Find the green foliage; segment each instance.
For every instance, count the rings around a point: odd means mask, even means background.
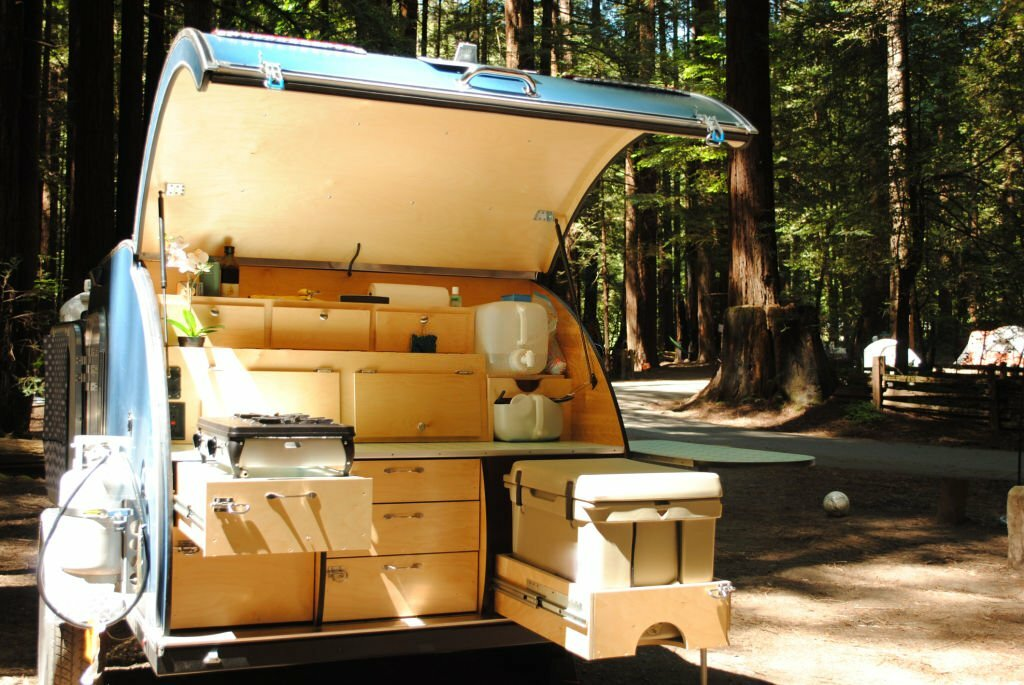
[[[41,341],[55,320],[57,283],[46,271],[40,271],[31,290],[25,291],[16,289],[13,285],[15,275],[21,264],[19,259],[0,261],[0,365],[0,419],[4,432],[19,432],[26,417],[21,415],[20,407],[24,406],[19,397],[37,395],[42,391],[42,354]]]
[[[861,401],[852,403],[844,410],[844,418],[856,424],[868,425],[876,423],[882,420],[884,416],[870,401]]]
[[[194,313],[191,308],[184,308],[181,313],[181,320],[168,318],[168,322],[185,337],[201,337],[206,336],[224,327],[223,324],[207,325],[203,325]]]

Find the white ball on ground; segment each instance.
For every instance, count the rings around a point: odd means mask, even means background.
[[[850,507],[850,501],[845,493],[838,491],[832,491],[825,496],[822,505],[824,509],[829,516],[840,517],[848,515]]]

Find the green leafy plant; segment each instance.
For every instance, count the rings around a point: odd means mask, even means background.
[[[870,402],[866,401],[862,401],[851,404],[845,411],[844,415],[846,419],[852,422],[860,424],[868,424],[875,423],[883,419],[883,414]]]
[[[181,333],[184,337],[200,337],[205,336],[223,327],[222,323],[208,326],[202,324],[189,305],[185,307],[182,311],[180,320],[168,318],[168,322]]]

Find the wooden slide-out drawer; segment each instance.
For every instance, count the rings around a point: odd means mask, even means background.
[[[366,351],[370,349],[370,314],[368,310],[319,307],[282,306],[276,303],[272,311],[271,336],[271,347],[279,349],[338,350]]]
[[[436,335],[436,352],[441,353],[471,353],[474,349],[474,318],[472,309],[461,310],[456,309],[448,311],[405,311],[379,310],[375,312],[376,333],[375,347],[376,351],[411,352],[411,335]]]
[[[262,303],[257,305],[233,305],[202,303],[193,302],[192,309],[201,324],[205,326],[220,325],[224,327],[208,334],[209,344],[218,347],[261,348],[265,347],[265,309]],[[168,317],[181,321],[181,304],[168,298]],[[168,323],[169,340],[172,345],[176,343],[176,337],[182,333]]]
[[[487,418],[483,407],[484,393],[484,378],[478,374],[392,373],[355,373],[354,378],[353,415],[357,441],[367,442],[453,440],[484,440],[487,432]]]
[[[328,558],[327,563],[324,596],[323,621],[335,621],[420,616],[434,614],[472,612],[477,610],[477,590],[478,556],[476,552],[348,558]]]
[[[176,500],[196,513],[198,520],[181,517],[178,525],[209,557],[242,554],[271,554],[369,549],[371,518],[372,480],[355,477],[263,478],[235,479],[214,465],[195,462],[182,462],[177,465]]]
[[[479,499],[479,459],[389,460],[359,460],[357,451],[357,458],[352,467],[352,475],[373,479],[373,503],[440,502]]]
[[[312,621],[314,617],[314,584],[316,561],[315,553],[248,556],[205,557],[189,543],[184,533],[174,528],[170,612],[170,628],[175,629]]]
[[[477,551],[479,544],[479,503],[475,501],[455,502],[425,502],[398,504],[378,504],[373,506],[373,528],[371,532],[370,556],[378,556],[405,554],[428,554],[450,552]],[[340,556],[365,556],[367,552],[351,552]]]

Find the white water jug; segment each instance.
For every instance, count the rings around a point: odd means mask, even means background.
[[[547,313],[542,306],[533,302],[499,301],[477,306],[475,323],[476,352],[485,355],[488,375],[509,376],[515,377],[537,374],[543,370],[547,361],[548,333]]]
[[[502,441],[547,441],[560,439],[563,427],[562,410],[558,404],[541,394],[525,393],[514,396],[508,403],[494,405],[494,429],[496,439]]]

